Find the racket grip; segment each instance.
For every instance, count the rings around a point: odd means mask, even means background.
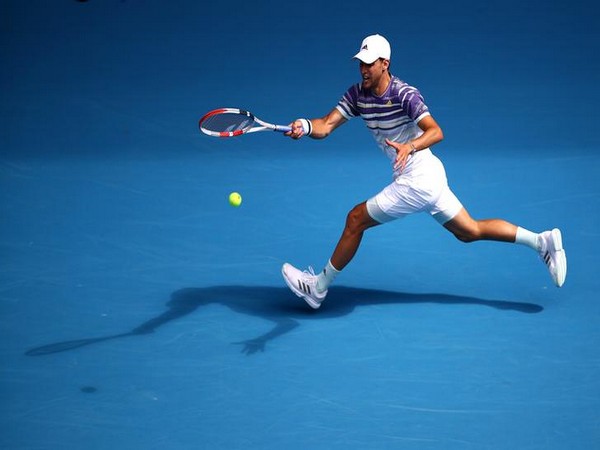
[[[300,120],[302,124],[303,132],[306,135],[310,135],[312,130],[312,127],[310,121],[306,119],[297,119]],[[292,129],[290,126],[276,125],[274,131],[277,131],[285,133],[291,131]]]

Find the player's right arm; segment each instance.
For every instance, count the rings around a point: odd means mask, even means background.
[[[339,112],[337,108],[333,108],[328,114],[321,118],[310,119],[310,132],[309,137],[316,139],[322,139],[328,136],[333,131],[341,125],[345,123],[348,120]],[[291,125],[292,131],[285,134],[297,140],[307,133],[304,132],[303,119],[296,119]]]

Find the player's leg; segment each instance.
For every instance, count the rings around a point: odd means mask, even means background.
[[[333,267],[339,271],[343,270],[346,266],[353,258],[360,245],[364,231],[370,228],[381,224],[369,215],[365,201],[352,209],[347,216],[345,226],[342,234],[334,251],[330,260]]]
[[[451,232],[458,239],[464,242],[472,242],[480,240],[488,240],[508,242],[515,242],[517,233],[517,226],[501,219],[496,219],[474,220],[463,206],[453,218],[442,225]]]
[[[423,178],[419,172],[417,177],[406,176],[397,178],[376,195],[368,200],[354,207],[348,214],[343,232],[333,253],[325,268],[317,275],[310,271],[301,271],[286,263],[282,269],[284,279],[293,292],[304,298],[311,307],[318,308],[326,295],[328,287],[343,268],[351,261],[360,245],[364,231],[375,226],[402,218],[408,215],[425,210],[431,205],[433,199],[438,198],[441,187],[445,186],[445,175],[441,163],[435,158],[431,175],[432,183],[421,183]]]
[[[282,266],[282,273],[285,281],[293,292],[304,299],[314,309],[319,308],[327,293],[327,289],[339,273],[353,258],[360,245],[364,231],[381,223],[370,216],[365,201],[352,209],[348,214],[343,232],[328,263],[317,276],[310,266],[308,271],[302,271],[287,263]]]
[[[566,255],[562,243],[562,236],[559,229],[555,229],[541,233],[535,233],[501,219],[492,219],[476,220],[471,217],[464,207],[449,220],[443,223],[444,227],[454,234],[458,239],[464,242],[472,242],[480,240],[488,240],[515,243],[527,246],[538,252],[541,258],[547,266],[553,280],[557,287],[561,287],[564,283],[566,277],[567,267]]]

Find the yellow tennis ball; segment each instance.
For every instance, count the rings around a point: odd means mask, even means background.
[[[240,206],[242,202],[242,198],[240,194],[237,192],[232,192],[229,196],[229,202],[231,206],[238,207]]]

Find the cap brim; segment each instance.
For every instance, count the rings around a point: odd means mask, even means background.
[[[365,63],[366,64],[371,64],[376,61],[379,57],[366,50],[361,50],[360,52],[356,54],[353,58],[361,61]]]

